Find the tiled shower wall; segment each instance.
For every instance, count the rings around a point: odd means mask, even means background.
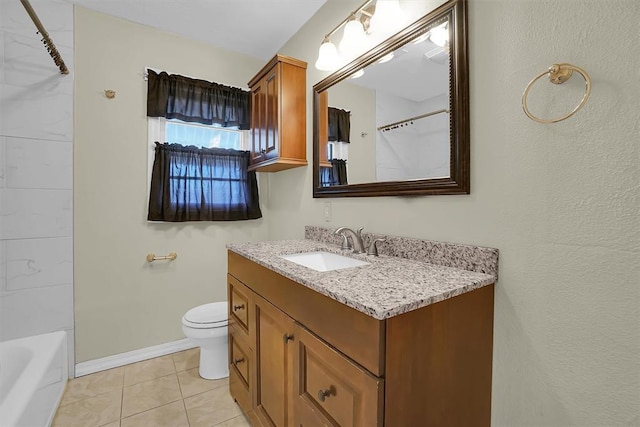
[[[73,368],[73,231],[72,227],[73,209],[73,5],[63,1],[32,0],[31,4],[56,45],[70,71],[69,75],[62,75],[48,54],[33,23],[18,0],[0,0],[0,53],[2,62],[0,70],[0,341],[60,330],[68,331],[70,364]]]

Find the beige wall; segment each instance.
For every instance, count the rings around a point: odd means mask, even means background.
[[[75,109],[74,156],[74,228],[76,340],[77,361],[81,362],[184,338],[179,321],[186,310],[199,304],[226,299],[226,243],[234,241],[267,240],[267,189],[263,184],[268,178],[259,173],[263,218],[255,221],[175,224],[159,224],[146,222],[147,164],[146,83],[143,79],[144,66],[241,87],[262,67],[264,62],[77,7],[75,12]],[[162,255],[176,251],[179,258],[174,262],[146,263],[145,256],[150,252]],[[105,89],[116,90],[116,97],[110,101],[102,94]]]
[[[302,238],[304,224],[365,226],[368,231],[490,246],[500,248],[500,279],[496,288],[493,394],[493,424],[497,426],[607,426],[640,425],[639,405],[640,398],[639,239],[639,160],[638,150],[640,42],[638,26],[640,3],[635,0],[550,1],[472,0],[469,5],[471,132],[471,195],[460,196],[312,199],[312,169],[293,169],[270,177],[270,238]],[[555,62],[570,62],[586,69],[593,79],[593,93],[585,108],[566,121],[546,126],[529,120],[521,110],[521,95],[528,81]],[[308,61],[308,88],[327,75],[313,67],[322,36],[359,4],[331,0],[280,52]],[[535,88],[559,103],[566,102],[560,91],[574,95],[570,86],[564,89],[547,83]],[[323,223],[323,206],[330,199],[334,222]],[[311,107],[307,131],[311,134]]]
[[[640,395],[639,242],[638,104],[639,34],[640,3],[634,0],[568,0],[564,1],[474,0],[469,3],[472,166],[471,195],[401,198],[312,199],[311,168],[299,168],[260,177],[264,219],[240,224],[153,225],[145,223],[146,177],[146,122],[144,118],[145,83],[141,76],[144,65],[242,86],[263,63],[76,8],[75,173],[75,274],[77,353],[79,362],[181,338],[179,320],[184,310],[198,303],[224,299],[225,242],[302,237],[304,224],[364,226],[370,231],[490,246],[500,248],[500,279],[496,288],[493,391],[493,426],[619,426],[640,424],[637,403]],[[554,125],[541,125],[528,120],[521,110],[520,99],[527,82],[554,62],[571,62],[584,68],[593,76],[593,95],[584,109],[571,119]],[[313,67],[322,36],[361,2],[331,0],[280,52],[308,61],[308,156],[311,160],[311,87],[326,75]],[[143,259],[147,252],[165,253],[174,250],[180,255],[176,263],[147,266]],[[564,103],[563,88],[546,84],[536,88],[558,102]],[[332,203],[333,222],[323,223],[323,204]],[[118,91],[115,100],[107,100],[102,94],[104,88]],[[107,162],[117,162],[117,174],[107,167]]]

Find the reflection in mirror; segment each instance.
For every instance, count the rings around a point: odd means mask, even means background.
[[[465,18],[466,2],[453,0],[445,4],[314,86],[314,197],[369,196],[407,194],[453,194],[469,192],[468,162],[469,158],[468,101]]]

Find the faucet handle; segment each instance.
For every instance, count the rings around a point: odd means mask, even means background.
[[[372,240],[369,246],[367,251],[367,255],[369,255],[378,256],[378,252],[376,243],[379,242],[383,242],[387,240],[383,238],[378,238],[380,239],[376,239]]]
[[[362,240],[362,232],[364,229],[364,227],[359,227],[361,228],[358,228],[356,233],[361,240]]]

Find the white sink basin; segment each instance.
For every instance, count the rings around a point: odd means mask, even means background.
[[[279,257],[314,270],[323,272],[349,268],[360,266],[369,265],[370,263],[356,259],[347,257],[332,253],[320,251],[315,252],[299,253],[298,254],[284,255]]]

